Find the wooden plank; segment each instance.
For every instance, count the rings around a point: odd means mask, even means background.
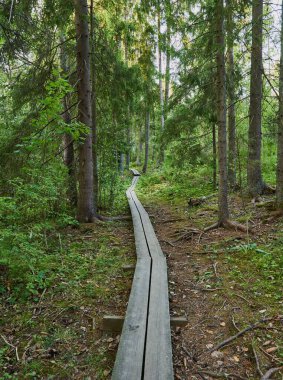
[[[124,318],[125,317],[121,316],[108,315],[103,317],[102,326],[102,330],[105,331],[121,332],[123,327],[124,322]]]
[[[136,248],[138,258],[132,288],[120,342],[113,372],[112,380],[173,380],[173,373],[172,352],[170,322],[168,292],[167,268],[166,261],[150,220],[149,216],[136,196],[134,189],[138,180],[139,173],[133,168],[134,178],[130,187],[127,192],[127,196],[133,219]]]
[[[112,380],[142,380],[143,368],[144,350],[146,338],[146,333],[148,310],[149,289],[150,285],[151,264],[151,260],[139,212],[132,197],[132,189],[136,183],[139,177],[134,177],[131,187],[127,191],[127,196],[132,215],[136,247],[137,261],[132,286],[125,319],[112,375]]]
[[[173,380],[174,376],[173,369],[171,334],[168,293],[167,270],[166,259],[152,259],[152,269],[150,293],[150,299],[148,317],[148,325],[146,347],[144,371],[144,380]]]
[[[103,317],[102,326],[102,330],[105,331],[118,332],[119,334],[122,330],[125,317],[123,316],[111,315],[107,315]],[[170,324],[171,328],[184,327],[188,324],[188,320],[185,316],[181,316],[179,317],[171,317],[170,320]]]
[[[114,367],[112,375],[112,380],[138,380],[142,379],[144,350],[146,336],[145,335],[147,319],[148,296],[150,276],[150,258],[137,259],[136,268],[126,314]]]
[[[170,323],[169,303],[168,296],[168,287],[167,268],[166,261],[147,212],[145,210],[133,191],[132,197],[139,211],[150,252],[152,260],[152,267],[150,293],[149,311],[148,316],[148,326],[145,357],[144,380],[172,380],[174,377],[173,371],[172,350]]]

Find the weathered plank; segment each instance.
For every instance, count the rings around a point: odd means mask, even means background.
[[[124,316],[110,315],[106,315],[103,317],[102,326],[102,330],[104,331],[119,332],[119,334],[122,330],[125,317]],[[171,328],[176,328],[185,327],[188,323],[188,319],[184,316],[180,316],[178,317],[170,317],[170,324]]]
[[[125,319],[112,375],[112,380],[125,380],[142,379],[144,350],[146,336],[145,335],[147,320],[148,293],[150,277],[150,259],[144,259],[146,258],[137,260],[136,268]]]
[[[144,380],[173,380],[173,373],[172,350],[171,338],[170,321],[168,293],[167,267],[165,258],[152,258],[152,268],[150,292],[150,299],[148,315],[148,326],[146,344],[144,372]]]
[[[132,191],[132,196],[141,217],[144,231],[152,260],[152,267],[150,291],[150,297],[148,317],[148,327],[146,345],[144,375],[144,380],[149,380],[153,379],[160,380],[166,380],[173,379],[173,373],[172,350],[170,324],[170,319],[168,293],[168,287],[167,268],[166,261],[150,220],[149,216],[136,196]]]
[[[166,260],[164,256],[150,220],[149,216],[135,194],[134,190],[140,175],[138,171],[131,169],[134,176],[131,185],[127,191],[127,196],[132,215],[136,245],[137,263],[123,329],[112,376],[112,380],[173,380],[172,346],[171,341],[167,270]]]
[[[132,189],[137,181],[135,177],[130,188],[127,192],[127,196],[132,215],[134,230],[137,257],[137,261],[130,295],[125,319],[114,367],[112,375],[112,380],[122,380],[142,379],[143,370],[144,352],[146,333],[148,310],[148,304],[151,269],[151,260],[140,216],[132,197]]]

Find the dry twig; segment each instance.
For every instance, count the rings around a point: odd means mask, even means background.
[[[18,350],[17,346],[14,345],[9,342],[8,341],[3,335],[0,335],[3,340],[8,346],[12,347],[15,351],[16,357],[18,362],[19,361],[20,361],[19,355],[18,354]]]
[[[269,380],[273,373],[274,374],[276,372],[277,372],[283,369],[283,366],[280,367],[272,368],[267,371],[261,378],[261,380]]]

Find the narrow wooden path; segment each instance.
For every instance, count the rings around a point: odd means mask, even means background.
[[[134,190],[140,176],[139,172],[133,169],[132,172],[134,176],[131,185],[126,193],[131,211],[133,221],[136,249],[137,259],[135,271],[125,319],[117,354],[112,376],[112,380],[170,380],[174,379],[173,370],[171,336],[168,291],[167,264],[149,217],[136,195]]]

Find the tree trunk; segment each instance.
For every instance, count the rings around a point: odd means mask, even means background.
[[[77,213],[77,217],[80,222],[92,222],[94,217],[93,176],[92,133],[92,126],[91,94],[90,71],[89,36],[88,23],[88,5],[87,0],[74,0],[75,12],[76,35],[77,41],[77,63],[78,83],[77,88],[79,104],[78,107],[78,120],[87,127],[87,132],[82,136],[84,140],[79,143],[79,189]]]
[[[164,109],[164,113],[165,119],[166,121],[168,110],[169,95],[170,85],[170,80],[171,76],[170,72],[171,52],[171,25],[170,27],[171,21],[171,2],[167,0],[166,3],[166,28],[167,26],[166,35],[166,59],[165,80],[165,94]]]
[[[161,164],[164,160],[164,146],[163,142],[164,124],[165,124],[164,119],[164,103],[163,90],[162,69],[162,51],[161,30],[161,12],[160,1],[158,1],[158,58],[159,80],[159,84],[160,106],[160,110],[161,134],[161,141],[160,158]]]
[[[281,43],[280,66],[279,89],[279,106],[278,129],[278,136],[277,157],[277,170],[276,191],[276,195],[277,209],[281,211],[283,208],[283,12],[281,18]],[[283,0],[282,2],[282,13],[283,11]]]
[[[256,197],[261,194],[264,188],[261,169],[261,123],[262,101],[262,42],[263,10],[263,0],[252,0],[252,41],[251,64],[250,89],[250,99],[249,122],[248,145],[248,155],[247,176],[249,192],[251,196]]]
[[[118,158],[118,169],[120,173],[123,173],[124,171],[124,153],[120,152]]]
[[[72,206],[76,207],[77,203],[77,198],[76,175],[76,170],[74,149],[74,145],[73,138],[71,134],[66,132],[63,136],[63,149],[64,147],[63,156],[64,163],[68,170],[68,184],[67,195],[70,202]],[[70,104],[69,103],[69,96],[65,95],[63,102],[64,112],[62,116],[63,119],[66,124],[71,124],[71,115],[69,109]],[[61,45],[60,60],[62,70],[65,75],[69,75],[69,68],[67,62],[66,55],[64,49],[64,45]]]
[[[215,124],[213,124],[212,129],[212,133],[213,151],[213,189],[215,190],[217,186],[217,151],[216,132],[216,128]]]
[[[236,142],[236,126],[235,103],[235,90],[234,73],[235,69],[234,64],[234,51],[233,46],[234,42],[233,33],[233,10],[230,1],[227,1],[228,11],[227,29],[228,49],[228,66],[227,70],[228,78],[228,136],[228,182],[231,189],[235,189],[236,185],[236,159],[237,155]]]
[[[150,127],[150,114],[148,109],[146,112],[145,129],[145,159],[143,169],[143,173],[146,173],[147,171],[149,155],[149,145]]]
[[[171,75],[170,72],[171,52],[171,34],[170,27],[167,23],[166,41],[167,40],[166,45],[167,43],[166,50],[166,63],[165,82],[165,94],[164,111],[165,119],[167,118],[168,108],[169,97],[170,83],[170,79]]]
[[[139,129],[139,133],[138,140],[139,138],[138,145],[138,149],[137,154],[136,165],[140,166],[141,164],[141,160],[143,148],[143,143],[142,128],[143,130],[142,125],[140,125]]]
[[[128,106],[128,110],[127,127],[127,131],[126,129],[127,137],[127,144],[126,161],[126,168],[128,171],[130,166],[131,148],[131,136],[130,119],[130,111]]]
[[[225,61],[224,52],[225,48],[224,31],[224,9],[223,0],[217,0],[216,11],[216,43],[217,51],[216,55],[217,75],[217,113],[218,135],[218,156],[219,178],[218,203],[219,211],[219,224],[222,225],[229,219],[227,171],[227,143],[226,120],[226,84]]]
[[[90,32],[91,54],[91,82],[92,90],[91,97],[92,119],[93,156],[93,188],[94,206],[94,210],[95,214],[97,213],[98,199],[99,186],[98,173],[98,166],[97,143],[97,120],[96,97],[96,73],[95,50],[95,28],[94,5],[94,0],[91,0],[90,9]]]

